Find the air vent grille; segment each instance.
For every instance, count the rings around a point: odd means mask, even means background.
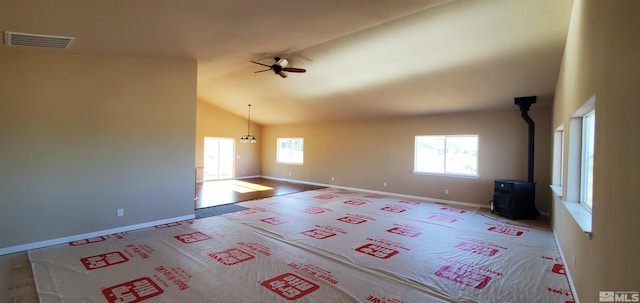
[[[71,45],[75,38],[75,37],[58,36],[26,33],[15,32],[5,31],[5,44],[11,46],[21,46],[36,47],[55,48],[68,49]]]

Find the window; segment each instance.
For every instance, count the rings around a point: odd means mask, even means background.
[[[303,164],[304,142],[304,138],[277,138],[277,163],[296,164]]]
[[[478,176],[478,171],[477,167],[478,161],[478,135],[456,135],[452,136],[415,136],[415,143],[414,173],[425,173],[470,176]]]
[[[591,211],[593,206],[593,180],[594,172],[593,165],[595,141],[595,94],[571,116],[569,120],[567,145],[566,170],[567,173],[564,186],[566,192],[563,194],[563,204],[583,231],[589,234],[592,232],[592,215]]]
[[[234,177],[234,160],[235,156],[234,149],[234,138],[204,137],[204,150],[203,157],[204,155],[203,164],[204,166],[203,177],[205,181],[223,179],[230,179]]]
[[[580,188],[581,192],[580,197],[580,202],[582,203],[590,209],[592,208],[593,200],[593,173],[595,130],[595,111],[591,111],[582,118],[582,146],[581,169],[581,184]]]
[[[552,188],[558,196],[562,196],[562,188],[564,176],[564,125],[562,125],[555,130],[553,141],[554,139],[553,145],[552,184]]]

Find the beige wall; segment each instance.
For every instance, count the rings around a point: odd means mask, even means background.
[[[598,291],[640,291],[640,204],[639,172],[640,168],[640,118],[640,102],[638,97],[640,88],[640,1],[630,0],[604,1],[583,1],[575,0],[574,7],[553,109],[553,128],[569,124],[569,117],[575,112],[592,96],[596,95],[596,133],[594,166],[593,231],[592,239],[583,233],[557,197],[554,201],[552,224],[581,302],[598,302]]]
[[[177,217],[193,215],[196,89],[196,61],[186,60],[65,55],[60,51],[39,51],[17,50],[0,52],[0,249],[59,238]],[[124,217],[116,217],[116,208],[124,208]]]
[[[272,177],[366,189],[448,200],[478,204],[487,206],[493,195],[493,180],[501,178],[527,180],[527,142],[528,127],[522,118],[518,107],[514,105],[512,110],[508,110],[390,119],[381,119],[346,122],[329,122],[287,125],[264,126],[262,145],[262,174]],[[414,140],[416,135],[444,135],[466,134],[479,134],[479,179],[459,178],[412,174],[414,157]],[[536,121],[535,180],[538,184],[537,205],[540,212],[549,212],[551,199],[548,187],[550,175],[550,108],[533,104],[530,114],[531,118]],[[276,164],[276,141],[277,137],[304,137],[304,165]],[[449,189],[449,195],[445,194],[445,189]],[[387,187],[382,186],[386,181]]]
[[[254,144],[248,143],[240,143],[239,138],[247,133],[247,117],[239,117],[209,103],[198,99],[197,105],[196,142],[196,167],[198,167],[198,180],[202,179],[203,156],[204,142],[204,137],[216,137],[233,138],[235,141],[235,150],[236,156],[234,165],[235,169],[235,178],[260,175],[260,142],[262,141],[261,132],[261,126],[255,123],[251,123],[250,133],[258,138],[258,143]]]

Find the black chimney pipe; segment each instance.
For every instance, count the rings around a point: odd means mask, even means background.
[[[535,128],[535,124],[533,120],[529,117],[528,112],[531,105],[536,102],[536,96],[529,96],[525,97],[518,97],[514,98],[515,104],[519,106],[522,114],[522,118],[525,120],[528,125],[528,182],[534,182],[534,146]]]

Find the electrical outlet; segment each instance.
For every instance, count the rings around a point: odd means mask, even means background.
[[[445,189],[444,193],[447,194],[449,194],[449,189]]]
[[[331,177],[331,181],[334,181],[336,179],[333,177]]]
[[[292,174],[293,173],[289,172],[288,175],[291,176]]]
[[[122,216],[124,215],[124,209],[122,208],[118,208],[117,211],[117,216],[121,217]]]
[[[383,182],[383,187],[387,187],[387,182]]]

